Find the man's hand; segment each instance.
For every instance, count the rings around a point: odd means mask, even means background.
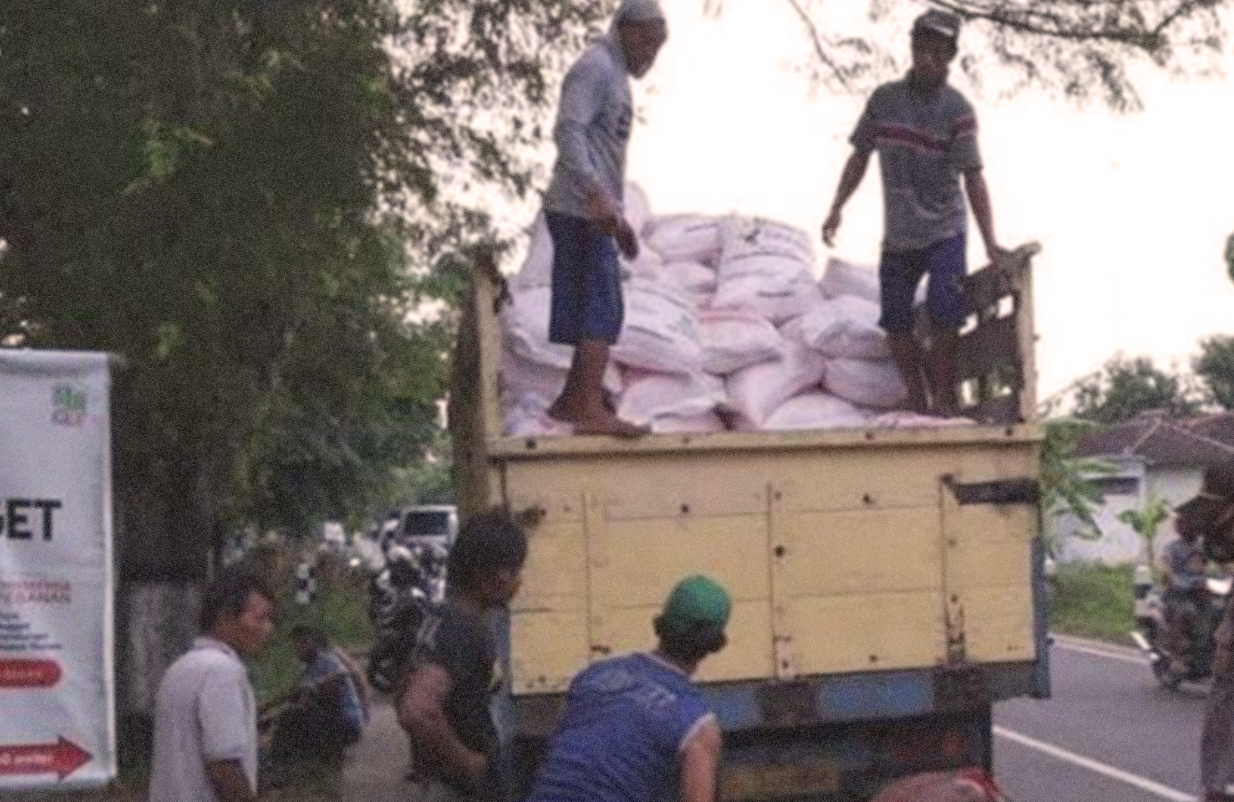
[[[987,249],[987,257],[991,265],[998,266],[1002,264],[1003,260],[1010,256],[1013,252],[1008,249],[1004,248],[996,244],[991,244]]]
[[[222,761],[208,761],[205,765],[206,774],[220,802],[253,802],[256,798],[252,790],[239,760],[224,760]]]
[[[859,186],[868,166],[870,155],[855,149],[846,162],[827,218],[822,227],[822,240],[829,247],[834,247],[834,239],[841,222],[841,210]]]
[[[615,236],[619,228],[624,221],[621,205],[601,189],[596,188],[588,194],[588,204],[590,216],[600,230],[607,235]]]
[[[638,257],[639,251],[639,245],[637,237],[631,225],[624,218],[620,218],[618,225],[614,233],[616,241],[621,252],[627,259],[632,260]]]
[[[834,239],[839,227],[841,223],[841,214],[839,209],[833,208],[823,224],[822,229],[822,241],[829,247],[834,247]]]

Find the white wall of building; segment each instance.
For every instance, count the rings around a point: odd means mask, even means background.
[[[1202,469],[1186,467],[1146,467],[1138,460],[1130,459],[1115,462],[1117,473],[1097,479],[1126,490],[1127,481],[1109,481],[1136,479],[1139,485],[1134,493],[1107,493],[1106,502],[1095,516],[1102,533],[1098,540],[1085,540],[1075,534],[1079,527],[1072,515],[1057,516],[1060,549],[1057,555],[1059,562],[1096,562],[1108,564],[1122,564],[1141,561],[1144,557],[1144,544],[1140,536],[1129,526],[1116,519],[1123,510],[1140,508],[1155,496],[1163,497],[1169,507],[1173,508],[1198,492],[1202,478]],[[1175,537],[1171,517],[1159,528],[1156,544],[1157,551]]]

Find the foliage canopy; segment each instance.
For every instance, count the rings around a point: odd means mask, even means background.
[[[452,301],[462,283],[467,248],[494,235],[478,196],[517,197],[531,185],[530,154],[540,140],[550,80],[607,9],[607,4],[573,0],[437,0],[400,6],[389,0],[189,0],[112,4],[68,0],[9,4],[0,9],[0,297],[0,342],[10,346],[106,350],[124,357],[114,393],[118,497],[127,574],[197,575],[226,524],[248,523],[304,531],[313,518],[354,515],[438,437],[436,401],[445,393]]]

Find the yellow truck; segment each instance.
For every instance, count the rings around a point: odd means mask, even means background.
[[[961,333],[961,390],[973,425],[910,429],[652,435],[634,440],[600,437],[504,437],[498,397],[501,341],[497,312],[509,298],[491,262],[477,269],[460,333],[451,415],[461,515],[496,505],[506,506],[528,527],[530,548],[522,590],[499,629],[509,686],[498,705],[516,792],[524,788],[550,735],[572,675],[597,657],[653,647],[652,618],[675,580],[703,572],[729,588],[735,602],[726,649],[704,662],[699,678],[726,732],[719,796],[728,802],[785,798],[856,802],[894,778],[920,771],[992,763],[991,703],[1005,698],[1049,695],[1042,549],[1038,500],[1040,432],[1036,417],[1030,245],[967,277],[968,324]],[[928,349],[928,324],[923,318],[920,334]]]

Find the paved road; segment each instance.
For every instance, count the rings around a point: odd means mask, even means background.
[[[1169,692],[1157,685],[1145,660],[1136,651],[1059,638],[1052,649],[1053,699],[1046,701],[1018,700],[1000,705],[996,710],[996,772],[1015,802],[1189,802],[1194,799],[1198,788],[1197,750],[1205,699],[1203,686],[1184,685],[1181,691]]]
[[[411,786],[401,780],[408,766],[409,752],[406,737],[398,726],[394,709],[389,704],[381,703],[372,710],[372,720],[366,729],[362,740],[353,750],[344,768],[339,802],[408,802],[412,799]]]

